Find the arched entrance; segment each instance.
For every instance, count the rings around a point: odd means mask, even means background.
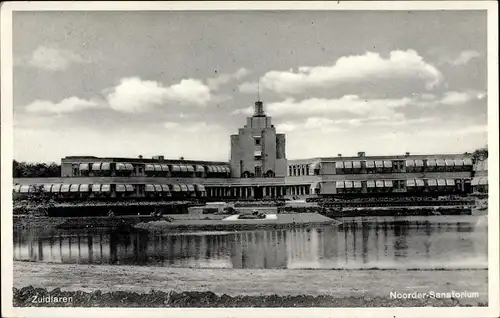
[[[256,185],[253,189],[254,191],[254,199],[262,199],[263,197],[263,187],[257,186]]]

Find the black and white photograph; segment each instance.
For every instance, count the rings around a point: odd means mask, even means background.
[[[109,317],[182,315],[192,317],[286,316],[491,317],[499,316],[498,289],[498,4],[493,1],[453,2],[246,2],[174,2],[61,3],[10,2],[2,7],[2,265],[3,317],[104,316]]]

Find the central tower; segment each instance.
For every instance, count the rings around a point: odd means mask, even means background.
[[[232,177],[239,178],[249,178],[253,177],[257,178],[268,177],[285,177],[286,173],[285,134],[276,134],[276,129],[271,123],[271,118],[265,115],[263,102],[259,100],[255,102],[253,116],[246,119],[246,125],[242,128],[240,128],[237,135],[231,135],[231,169]]]

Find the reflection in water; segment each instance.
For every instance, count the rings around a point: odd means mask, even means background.
[[[44,262],[153,265],[177,267],[242,268],[436,268],[444,267],[461,268],[487,268],[487,227],[476,225],[475,221],[446,222],[429,220],[414,221],[410,218],[378,221],[346,221],[342,225],[316,228],[300,228],[284,230],[268,230],[237,232],[176,233],[100,231],[68,231],[60,230],[48,233],[18,232],[14,234],[14,259]]]

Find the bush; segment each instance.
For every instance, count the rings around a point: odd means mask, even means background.
[[[92,292],[76,291],[62,291],[58,288],[50,291],[44,288],[35,288],[31,286],[18,289],[13,287],[13,307],[154,307],[158,308],[167,307],[191,307],[198,308],[221,307],[355,307],[417,307],[434,306],[439,307],[462,306],[473,306],[461,304],[459,299],[391,299],[387,297],[376,297],[372,298],[348,296],[344,297],[336,297],[332,295],[320,295],[316,296],[308,295],[258,295],[252,296],[244,295],[230,296],[226,294],[218,295],[210,291],[192,291],[168,292],[152,290],[148,293],[143,293],[120,291],[116,291],[104,293],[98,290]],[[37,303],[32,301],[35,295],[40,297],[71,297],[71,302],[64,303],[60,302],[44,303]],[[488,306],[484,303],[478,302],[474,306]]]

